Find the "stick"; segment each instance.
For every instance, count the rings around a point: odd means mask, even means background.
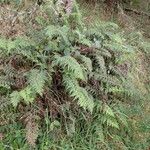
[[[150,20],[150,14],[142,11],[138,11],[135,9],[128,8],[124,8],[125,11],[133,12],[139,15],[144,15],[149,17]]]

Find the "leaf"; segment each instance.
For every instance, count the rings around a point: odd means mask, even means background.
[[[105,137],[103,131],[103,127],[100,125],[98,125],[97,129],[96,127],[96,132],[98,135],[99,140],[104,143],[105,141]]]
[[[21,97],[19,92],[17,91],[15,91],[10,94],[10,99],[13,106],[13,107],[17,107],[18,103],[21,101]]]
[[[54,36],[58,36],[62,38],[61,39],[65,42],[65,44],[69,45],[70,44],[68,38],[67,34],[69,29],[67,26],[61,26],[63,27],[51,25],[47,27],[46,30],[46,34],[51,40]]]
[[[60,127],[60,125],[61,125],[59,121],[55,120],[50,124],[50,131],[52,131],[56,128]]]
[[[85,80],[85,79],[82,68],[75,58],[74,58],[70,56],[64,56],[62,57],[58,55],[55,55],[54,57],[54,61],[52,62],[56,65],[60,65],[63,69],[64,67],[64,71],[67,70],[65,71],[69,70],[67,71],[72,71],[73,75],[78,79]]]
[[[93,68],[92,66],[92,62],[91,59],[85,56],[80,54],[78,57],[80,58],[80,60],[83,64],[86,69],[91,72]]]
[[[106,104],[105,103],[103,110],[104,113],[113,117],[115,117],[115,116],[111,108]]]
[[[34,69],[30,71],[28,77],[28,82],[32,90],[36,93],[37,93],[42,96],[44,90],[44,86],[46,82],[47,79],[45,71],[41,71],[36,69]]]
[[[93,97],[90,95],[88,93],[85,89],[79,86],[78,83],[75,78],[72,77],[68,75],[64,75],[63,77],[63,81],[66,89],[69,93],[70,96],[74,98],[74,100],[78,100],[78,105],[85,109],[87,109],[91,112],[93,111],[94,105]]]
[[[116,114],[118,120],[123,124],[121,125],[125,125],[123,126],[128,127],[127,116],[123,113],[119,111],[121,110],[117,110],[120,108],[117,109],[116,107],[117,116]]]
[[[7,40],[3,38],[0,38],[0,49],[7,49]]]
[[[26,88],[20,91],[19,94],[26,103],[28,104],[33,102],[35,98],[35,96],[30,87],[26,87]]]

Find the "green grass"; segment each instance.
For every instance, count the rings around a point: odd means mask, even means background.
[[[52,122],[47,118],[45,123],[43,122],[44,125],[42,129],[40,129],[38,139],[36,143],[37,144],[34,148],[30,146],[27,142],[25,137],[26,131],[23,126],[22,123],[14,122],[0,127],[0,132],[4,134],[3,140],[0,141],[0,150],[30,150],[28,149],[35,150],[90,150],[120,150],[118,149],[125,150],[147,150],[150,145],[150,125],[149,111],[148,108],[146,110],[145,106],[141,107],[137,105],[137,106],[130,108],[127,106],[126,108],[124,104],[124,112],[128,114],[130,118],[133,118],[130,123],[131,127],[128,136],[125,136],[124,133],[125,130],[119,131],[120,137],[116,135],[113,137],[116,138],[112,141],[109,136],[108,138],[106,135],[106,138],[104,142],[101,140],[101,136],[96,133],[95,130],[99,125],[99,121],[98,120],[93,122],[87,122],[83,121],[82,117],[79,117],[79,120],[77,122],[77,126],[76,133],[72,134],[73,135],[68,136],[62,132],[61,127],[54,128],[52,131],[50,130]],[[106,132],[108,132],[108,129],[106,129]],[[121,142],[122,140],[124,144]]]

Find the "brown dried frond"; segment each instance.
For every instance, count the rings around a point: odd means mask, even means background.
[[[12,87],[14,89],[19,89],[19,90],[24,88],[26,85],[26,80],[24,76],[17,76],[17,77],[14,81],[14,83]]]
[[[126,14],[125,14],[123,10],[119,5],[118,7],[118,15],[117,13],[118,22],[120,25],[121,26],[129,31],[134,30],[134,23],[132,19]]]
[[[22,35],[24,35],[26,28],[23,22],[20,21],[17,16],[16,17],[17,12],[13,11],[13,7],[12,9],[10,5],[2,5],[4,6],[0,6],[0,35],[2,35],[8,37],[14,37]]]
[[[67,14],[70,15],[72,11],[73,5],[74,0],[66,0],[66,5],[65,9]]]
[[[0,133],[0,141],[2,141],[4,137],[3,133]]]
[[[79,49],[82,55],[83,54],[89,54],[95,52],[95,51],[94,47],[89,47],[82,45],[80,45],[80,49]]]
[[[11,5],[1,5],[0,8],[0,35],[11,38],[14,38],[20,36],[25,35],[29,29],[28,24],[29,26],[29,22],[31,23],[34,28],[38,28],[38,26],[32,23],[34,22],[32,22],[38,14],[39,17],[37,6],[38,5],[34,5],[32,6],[31,4],[27,3],[28,6],[23,7],[19,7],[16,11]],[[32,1],[31,2],[32,4]]]
[[[30,112],[25,120],[26,124],[26,128],[25,126],[26,132],[26,139],[29,145],[33,146],[34,148],[36,146],[36,142],[38,135],[39,128],[37,122],[36,123],[36,118],[37,116],[32,114],[31,112]]]

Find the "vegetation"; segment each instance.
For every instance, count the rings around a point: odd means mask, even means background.
[[[150,62],[142,63],[142,59],[138,56],[149,57],[150,44],[144,38],[141,33],[134,30],[127,33],[116,24],[112,22],[105,22],[98,20],[88,26],[84,21],[78,3],[74,1],[68,1],[65,3],[58,1],[55,2],[50,0],[38,3],[32,2],[31,6],[18,1],[18,4],[11,2],[14,12],[17,12],[9,24],[13,28],[18,22],[24,25],[28,29],[20,35],[2,34],[0,37],[0,105],[0,149],[19,149],[23,150],[34,149],[46,150],[50,149],[75,150],[100,150],[115,150],[119,149],[123,150],[132,149],[146,150],[150,148],[149,106],[148,96],[149,88],[147,74],[150,72],[143,67]],[[2,1],[3,5],[10,1]],[[31,7],[34,3],[36,5]]]

